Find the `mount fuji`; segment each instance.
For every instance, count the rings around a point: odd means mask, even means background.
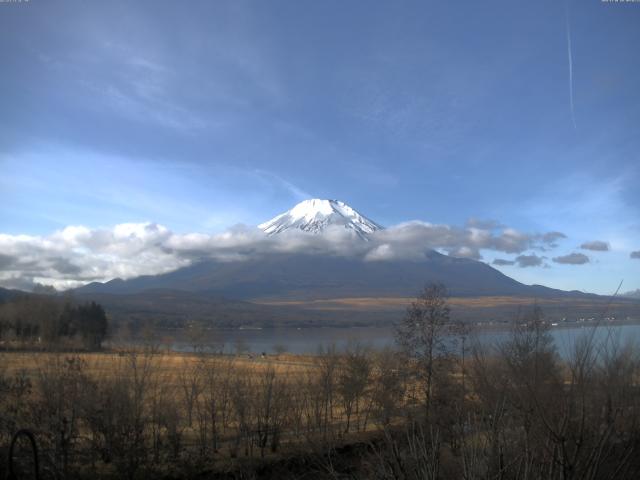
[[[317,234],[323,233],[329,227],[338,226],[353,231],[359,237],[366,240],[368,235],[384,227],[366,217],[342,201],[335,200],[309,199],[299,203],[289,210],[258,226],[262,230],[268,235],[273,235],[289,230],[296,229]]]
[[[393,319],[425,284],[433,282],[443,283],[453,297],[464,299],[458,313],[466,309],[468,319],[495,318],[498,312],[513,314],[518,305],[540,302],[549,314],[557,309],[559,316],[566,316],[569,310],[587,313],[601,310],[604,297],[578,292],[568,292],[537,285],[525,285],[503,274],[485,263],[467,258],[456,258],[425,248],[424,256],[418,260],[394,259],[382,261],[369,261],[358,255],[336,255],[315,251],[281,251],[263,252],[238,261],[225,261],[205,258],[190,265],[168,273],[143,276],[126,280],[117,279],[104,283],[93,283],[75,290],[75,294],[101,302],[114,311],[131,318],[164,318],[169,324],[176,324],[190,318],[219,324],[226,322],[258,323],[268,325],[278,322],[362,323]],[[329,232],[344,229],[353,234],[353,242],[363,245],[384,227],[339,200],[310,199],[299,203],[289,210],[257,226],[268,237],[287,239],[287,233],[303,232],[307,235],[322,237],[325,242],[333,242]],[[396,305],[394,312],[389,314],[388,305]]]

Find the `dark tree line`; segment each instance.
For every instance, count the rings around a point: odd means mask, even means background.
[[[36,295],[25,295],[0,304],[0,339],[4,345],[29,346],[40,345],[44,347],[67,346],[75,346],[91,350],[99,349],[108,332],[108,321],[106,313],[102,306],[94,302],[82,304],[74,304],[68,299],[61,299],[56,297]]]

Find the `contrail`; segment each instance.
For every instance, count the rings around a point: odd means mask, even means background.
[[[573,63],[572,59],[571,36],[569,19],[569,15],[568,2],[566,5],[566,21],[567,43],[568,62],[569,74],[569,96],[571,115],[572,122],[575,130],[577,131],[577,127],[575,119],[574,105],[573,84]]]

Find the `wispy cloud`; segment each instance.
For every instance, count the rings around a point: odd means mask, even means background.
[[[510,266],[515,265],[516,261],[514,260],[509,260],[497,258],[493,260],[492,264],[499,266]]]
[[[520,268],[535,267],[542,266],[544,263],[544,257],[537,256],[535,253],[530,255],[520,255],[514,259],[515,261]]]
[[[605,232],[613,248],[627,249],[624,243],[619,243],[626,237],[634,238],[630,233],[637,229],[637,216],[634,211],[634,207],[629,202],[629,197],[635,187],[634,182],[635,175],[630,171],[617,172],[613,175],[602,174],[597,176],[585,171],[571,173],[561,179],[551,180],[535,195],[526,202],[522,209],[523,214],[532,221],[541,226],[563,225],[563,233],[573,238],[590,239]],[[585,222],[586,217],[589,221]]]
[[[288,192],[296,201],[300,201],[314,197],[312,195],[303,189],[289,181],[274,173],[259,169],[257,169],[253,172],[259,177],[265,180],[279,188],[281,188]]]
[[[128,221],[139,222],[151,220],[170,225],[178,231],[190,231],[203,229],[221,231],[240,221],[252,222],[257,197],[264,201],[261,184],[250,171],[222,164],[208,166],[194,163],[130,158],[118,155],[106,155],[87,150],[47,144],[28,154],[0,154],[3,173],[0,177],[0,188],[3,192],[3,207],[1,211],[4,232],[41,234],[72,224],[82,224],[93,228]]]
[[[581,253],[570,253],[570,254],[562,256],[555,257],[552,259],[554,263],[573,265],[581,265],[586,264],[590,262],[590,260],[588,256]]]
[[[604,241],[594,240],[595,241],[590,241],[582,243],[580,247],[582,249],[596,251],[609,251],[610,249],[609,243]]]
[[[567,0],[566,9],[566,27],[567,49],[568,58],[569,84],[569,98],[571,118],[574,130],[577,130],[577,127],[575,117],[574,103],[573,70],[573,60],[571,40],[571,34],[569,16],[569,11],[568,0]]]

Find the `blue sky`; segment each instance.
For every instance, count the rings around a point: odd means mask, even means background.
[[[0,5],[0,231],[13,246],[20,235],[45,239],[71,225],[104,230],[123,223],[155,222],[178,234],[220,234],[236,224],[256,225],[308,197],[339,198],[385,226],[416,220],[462,228],[471,218],[487,220],[532,236],[554,231],[565,234],[553,248],[534,247],[516,253],[481,249],[483,261],[514,260],[518,255],[546,257],[538,266],[496,265],[503,272],[524,282],[610,294],[624,278],[624,290],[640,289],[640,260],[630,257],[640,249],[640,65],[636,48],[640,43],[640,4],[586,1],[386,2],[247,2],[169,1],[103,2],[32,0]],[[587,264],[569,264],[552,261],[575,252],[588,256]],[[582,250],[581,245],[594,239],[608,243],[609,251]]]

